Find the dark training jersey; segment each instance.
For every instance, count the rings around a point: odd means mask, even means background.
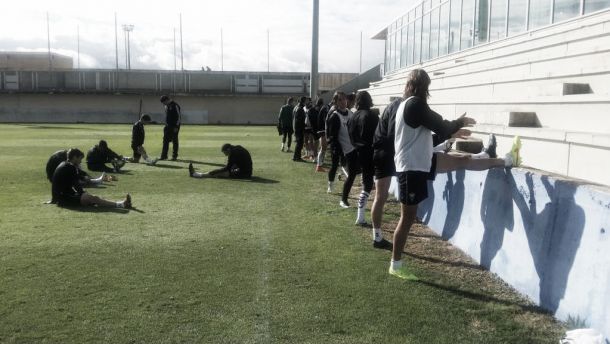
[[[54,201],[60,200],[67,197],[78,195],[82,195],[84,191],[79,182],[79,168],[66,161],[64,161],[58,166],[53,175],[52,180],[52,197]]]
[[[403,99],[397,99],[386,107],[380,119],[374,134],[373,143],[373,148],[376,150],[382,150],[389,154],[394,154],[395,119],[398,108]]]
[[[352,145],[356,148],[372,148],[375,133],[379,120],[378,116],[374,114],[369,110],[358,110],[347,123],[348,131]]]
[[[46,172],[48,180],[52,182],[54,172],[61,163],[67,161],[68,150],[60,150],[51,155],[47,163],[46,168]],[[88,175],[86,172],[79,169],[79,175],[80,179],[84,181]]]
[[[286,104],[287,105],[282,106],[280,110],[280,112],[278,116],[278,127],[283,130],[288,130],[292,131],[293,129],[293,117],[292,113],[294,107],[290,105]]]
[[[86,160],[88,164],[103,164],[108,163],[115,159],[121,159],[121,156],[114,152],[109,148],[105,150],[101,149],[98,145],[96,145],[90,149],[87,154]]]
[[[305,111],[303,106],[299,105],[294,108],[293,113],[293,122],[294,132],[296,136],[302,136],[305,128]]]
[[[141,146],[143,146],[145,138],[145,134],[144,125],[141,121],[135,122],[132,128],[132,132],[131,147],[134,148]]]
[[[252,176],[252,171],[253,171],[251,155],[246,149],[239,145],[237,145],[232,147],[228,157],[227,165],[220,171],[229,171],[232,177],[248,178]]]
[[[176,102],[172,101],[169,104],[165,105],[166,119],[166,125],[169,127],[175,128],[176,127],[180,127],[181,121],[181,108]]]

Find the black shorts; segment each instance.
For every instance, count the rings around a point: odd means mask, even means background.
[[[59,206],[66,207],[73,207],[80,206],[81,204],[81,200],[82,194],[70,194],[66,195],[58,195],[55,200]]]
[[[383,178],[395,176],[396,174],[394,159],[394,154],[390,154],[383,150],[375,150],[373,155],[374,173],[376,179],[381,179]]]
[[[284,135],[292,135],[294,132],[292,128],[281,128],[281,134]]]
[[[431,167],[429,172],[417,171],[398,172],[399,192],[400,203],[408,205],[417,205],[428,197],[428,180],[435,180],[437,160],[436,154],[433,154]]]
[[[407,205],[417,205],[428,197],[428,182],[429,172],[415,171],[408,171],[404,172],[398,172],[399,194],[400,203]]]

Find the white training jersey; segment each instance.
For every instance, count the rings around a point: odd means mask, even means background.
[[[400,104],[395,117],[395,134],[394,139],[395,155],[394,159],[397,172],[416,171],[429,172],[432,164],[433,148],[433,140],[431,130],[421,125],[415,128],[413,128],[406,124],[404,117],[404,112],[407,102],[414,97],[409,97]]]

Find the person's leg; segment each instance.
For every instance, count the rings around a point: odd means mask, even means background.
[[[140,147],[142,146],[132,146],[133,153],[133,157],[131,161],[131,162],[135,163],[139,163],[139,161],[142,155],[140,151]]]
[[[282,142],[281,149],[282,153],[284,151],[286,147],[286,143],[288,135],[287,131],[286,130],[282,130]]]
[[[293,160],[297,161],[302,159],[301,158],[302,150],[304,141],[303,143],[304,138],[303,135],[295,135],[295,138],[296,144],[293,156]]]
[[[467,170],[480,171],[496,167],[505,167],[505,160],[496,158],[480,159],[472,159],[468,156],[456,156],[444,153],[435,153],[437,161],[436,173],[444,173],[463,169]]]
[[[171,132],[170,134],[171,129],[167,126],[165,126],[163,130],[163,141],[162,150],[160,158],[162,160],[166,160],[168,156],[169,143],[171,140]]]
[[[327,191],[328,193],[332,193],[337,170],[339,166],[340,160],[340,152],[335,150],[331,149],[331,166],[328,172],[328,187]]]
[[[292,140],[293,131],[292,130],[288,130],[287,135],[287,152],[288,152],[292,151],[290,150],[291,146]]]
[[[325,134],[320,137],[320,145],[317,158],[317,165],[316,170],[321,172],[322,170],[323,172],[322,167],[324,163],[325,156],[327,148],[327,143]]]
[[[367,202],[374,183],[374,178],[373,153],[372,149],[366,149],[360,150],[358,158],[360,162],[360,166],[362,170],[362,189],[359,197],[356,224],[362,224],[366,223],[365,217],[366,207]]]
[[[392,260],[396,262],[400,261],[402,256],[402,252],[406,243],[411,227],[415,220],[418,206],[416,205],[411,205],[401,204],[401,216],[394,233],[393,240]]]
[[[87,163],[87,168],[91,171],[103,172],[107,172],[109,173],[114,172],[114,169],[109,167],[102,163]]]
[[[377,229],[381,235],[381,228],[383,212],[384,206],[387,200],[392,177],[388,176],[375,181],[375,185],[376,191],[374,200],[372,205],[371,212],[371,218],[373,229],[375,230],[374,235],[374,239],[377,239]]]
[[[83,206],[93,205],[97,205],[102,207],[123,208],[131,208],[132,204],[131,203],[131,197],[128,193],[123,201],[115,202],[109,201],[93,195],[86,193],[82,193],[80,201]]]
[[[176,160],[178,158],[179,144],[179,128],[175,128],[174,131],[172,138],[173,145],[173,149],[172,160]]]
[[[349,207],[348,197],[352,187],[357,174],[358,168],[358,156],[356,151],[353,151],[345,155],[346,166],[348,171],[348,176],[343,186],[342,197],[340,205],[345,208]]]

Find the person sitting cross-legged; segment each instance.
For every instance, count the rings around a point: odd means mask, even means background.
[[[131,196],[127,194],[124,200],[116,202],[106,200],[90,194],[84,191],[81,185],[79,175],[79,166],[84,156],[83,152],[78,149],[74,148],[68,151],[67,160],[61,163],[56,169],[52,178],[52,198],[60,206],[82,206],[95,205],[103,207],[122,208],[132,208]]]
[[[205,173],[195,172],[195,170],[192,163],[189,164],[189,176],[196,178],[204,178],[208,177],[217,178],[223,178],[246,179],[251,178],[252,174],[252,160],[250,154],[246,149],[239,145],[232,145],[227,143],[222,146],[221,150],[228,158],[226,166],[222,168]]]

